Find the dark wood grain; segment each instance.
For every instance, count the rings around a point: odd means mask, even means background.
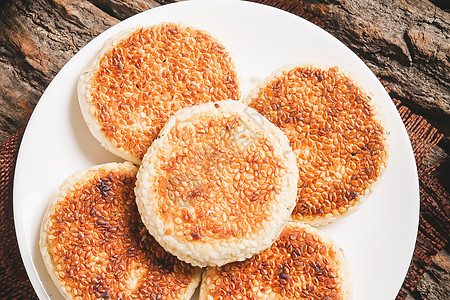
[[[430,166],[440,164],[435,173],[449,189],[450,181],[450,83],[450,14],[426,0],[401,0],[397,1],[383,0],[325,0],[285,1],[258,1],[300,13],[315,22],[339,39],[359,55],[386,86],[391,96],[398,99],[415,113],[423,116],[446,137],[426,160]],[[174,1],[136,0],[7,0],[0,3],[0,143],[25,125],[44,90],[63,65],[81,48],[94,37],[121,20],[142,11]],[[445,249],[429,267],[417,289],[409,299],[449,299],[449,257]]]

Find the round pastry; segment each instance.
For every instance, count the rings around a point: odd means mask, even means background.
[[[237,75],[230,55],[222,44],[206,32],[183,25],[172,23],[164,23],[158,25],[122,32],[108,41],[93,62],[83,71],[78,84],[78,97],[82,112],[90,130],[106,149],[127,160],[139,164],[146,151],[169,117],[180,108],[206,102],[227,99],[239,100],[240,96]]]
[[[363,200],[384,169],[388,155],[386,138],[387,133],[383,126],[382,119],[370,97],[352,80],[336,67],[325,69],[309,66],[297,66],[283,71],[270,78],[259,88],[252,92],[247,101],[248,105],[258,111],[285,133],[296,156],[299,167],[299,176],[297,202],[291,218],[313,225],[322,225],[333,221],[340,216],[353,212]]]
[[[148,233],[141,221],[135,202],[134,187],[137,168],[129,162],[121,164],[113,163],[98,166],[77,172],[69,178],[65,180],[53,198],[43,220],[40,238],[40,248],[43,259],[49,273],[55,284],[66,299],[136,299],[190,299],[200,280],[201,270],[183,262],[165,251]]]
[[[233,261],[242,260],[269,247],[277,237],[288,220],[295,205],[298,175],[295,157],[284,134],[253,109],[237,101],[226,100],[213,103],[207,103],[180,110],[171,117],[145,155],[138,173],[135,191],[137,204],[144,223],[149,231],[164,248],[182,260],[198,266],[221,265]]]
[[[339,299],[345,300],[350,298],[351,290],[351,280],[346,259],[343,252],[331,239],[321,232],[309,226],[296,222],[289,222],[281,234],[271,247],[247,260],[228,264],[220,267],[210,267],[203,273],[199,296],[199,300],[222,299]]]

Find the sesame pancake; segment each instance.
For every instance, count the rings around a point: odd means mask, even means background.
[[[247,101],[249,106],[255,109],[276,125],[285,133],[296,156],[299,167],[299,177],[297,197],[297,203],[291,218],[313,225],[321,225],[329,223],[339,217],[353,212],[363,200],[384,169],[388,155],[386,139],[387,133],[383,126],[382,119],[371,99],[354,81],[336,67],[328,68],[319,68],[312,66],[299,66],[286,69],[269,78],[261,87],[252,92]]]
[[[199,300],[224,299],[340,299],[350,299],[351,289],[351,280],[346,259],[342,250],[328,237],[323,233],[307,225],[296,222],[289,222],[281,234],[271,247],[247,260],[228,264],[220,267],[210,267],[203,273],[199,296]]]
[[[146,151],[169,117],[180,108],[202,103],[227,99],[239,100],[240,96],[237,75],[230,55],[222,44],[208,33],[188,26],[172,23],[165,23],[149,27],[145,27],[123,32],[107,41],[99,54],[83,72],[78,82],[78,97],[82,112],[90,130],[106,149],[127,160],[139,164]]]
[[[200,280],[201,270],[179,260],[167,252],[150,236],[142,223],[135,203],[134,188],[137,167],[128,162],[122,164],[112,163],[93,167],[76,173],[64,181],[52,200],[43,220],[40,238],[40,247],[43,260],[52,279],[64,297],[70,299],[190,299]]]
[[[144,223],[149,231],[164,248],[182,260],[198,266],[219,265],[238,260],[243,260],[269,247],[277,237],[288,220],[295,204],[298,173],[294,155],[284,134],[253,109],[237,101],[226,100],[221,102],[203,104],[180,110],[170,119],[146,154],[138,173],[135,191],[137,204]]]

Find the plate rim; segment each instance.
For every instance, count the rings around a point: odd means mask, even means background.
[[[42,298],[38,291],[48,296],[47,292],[43,287],[39,274],[33,261],[29,255],[34,249],[28,249],[25,240],[26,238],[20,235],[19,230],[23,229],[18,216],[19,212],[18,207],[17,192],[20,188],[16,180],[18,174],[24,169],[20,162],[24,154],[24,146],[30,138],[26,138],[30,133],[30,125],[39,113],[43,105],[41,100],[49,98],[48,94],[53,88],[54,82],[64,74],[67,70],[84,52],[89,51],[89,46],[94,40],[98,41],[105,37],[111,36],[112,32],[121,26],[125,26],[129,23],[133,23],[134,19],[141,15],[157,13],[161,9],[170,9],[171,6],[200,6],[204,3],[213,2],[222,4],[242,5],[246,5],[258,7],[266,7],[263,9],[275,10],[286,15],[291,15],[300,20],[317,28],[327,34],[337,42],[345,46],[353,54],[356,59],[361,60],[354,52],[335,37],[323,29],[312,23],[302,18],[284,10],[259,3],[235,0],[231,1],[227,0],[191,0],[162,5],[134,15],[112,26],[93,38],[74,55],[69,59],[48,85],[36,105],[24,131],[23,137],[20,143],[15,166],[13,184],[13,216],[16,236],[20,254],[23,263],[28,277],[38,297]],[[403,122],[393,102],[389,106],[397,112],[397,116],[401,123],[399,128],[408,140],[409,156],[413,158],[415,173],[413,174],[415,183],[414,188],[417,192],[417,198],[414,202],[417,207],[416,215],[415,234],[413,244],[415,244],[417,239],[417,232],[419,224],[420,205],[419,182],[416,161],[414,157],[413,149]],[[411,261],[415,247],[412,247],[409,256],[409,261]],[[375,76],[367,65],[363,63],[366,69],[374,76]],[[384,91],[387,97],[391,99],[387,92]],[[408,268],[404,272],[405,277],[408,269]],[[379,84],[382,88],[382,84],[377,80]],[[48,102],[49,100],[43,100]]]

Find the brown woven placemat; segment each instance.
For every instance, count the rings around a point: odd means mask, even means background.
[[[412,260],[408,272],[401,289],[396,299],[405,299],[408,292],[412,292],[416,287],[422,276],[425,267],[430,264],[434,255],[448,245],[450,222],[450,208],[448,204],[449,194],[442,186],[432,172],[434,171],[436,166],[425,166],[424,161],[427,156],[442,138],[443,136],[422,117],[411,113],[409,109],[394,100],[407,131],[410,138],[416,161],[419,180],[420,196],[420,208],[419,225],[416,244]]]
[[[38,299],[35,294],[26,274],[19,251],[15,234],[13,215],[12,209],[13,205],[12,192],[15,163],[19,146],[23,135],[24,129],[17,132],[0,146],[0,299]]]
[[[395,102],[409,135],[415,156],[419,175],[421,209],[418,236],[413,258],[408,272],[397,299],[405,299],[407,293],[414,290],[422,275],[425,267],[430,264],[432,257],[444,247],[448,242],[450,223],[449,215],[450,209],[445,201],[450,198],[448,193],[442,187],[432,172],[434,168],[425,166],[423,161],[443,136],[420,116],[413,114],[405,107],[401,106],[399,102]],[[23,266],[16,240],[13,218],[12,205],[13,199],[12,191],[15,163],[19,146],[24,130],[22,129],[13,135],[0,146],[0,271],[0,299],[37,299]]]

